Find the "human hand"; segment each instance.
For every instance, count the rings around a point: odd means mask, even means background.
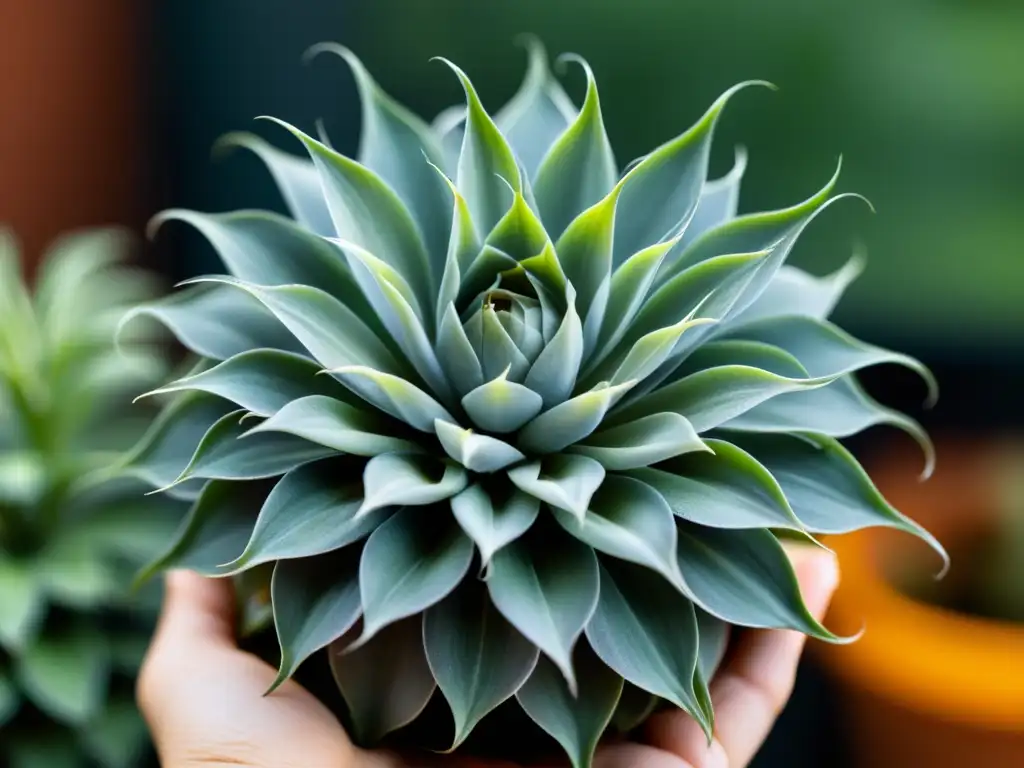
[[[390,752],[363,750],[353,745],[331,712],[300,686],[290,680],[269,696],[262,696],[276,676],[276,670],[255,656],[239,649],[234,634],[234,601],[230,582],[178,571],[169,573],[162,615],[138,680],[138,703],[150,727],[163,768],[402,768],[413,764]],[[604,745],[596,755],[594,768],[744,768],[757,752],[789,698],[805,637],[794,631],[762,630],[744,632],[736,641],[709,687],[716,712],[715,738],[710,748],[699,726],[682,711],[666,711],[653,716],[643,728],[639,741]],[[816,547],[796,546],[789,548],[808,609],[820,620],[838,583],[838,571],[833,555]],[[455,755],[435,758],[447,768],[484,764]],[[418,768],[428,761],[415,761]]]

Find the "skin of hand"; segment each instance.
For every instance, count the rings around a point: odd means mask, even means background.
[[[364,750],[354,746],[334,716],[301,686],[289,680],[270,696],[263,696],[277,672],[262,660],[238,649],[234,632],[234,601],[230,582],[176,570],[167,574],[165,599],[159,623],[138,679],[137,697],[164,768],[422,768],[428,759],[407,760],[390,752]],[[653,716],[642,729],[638,741],[612,744],[599,748],[593,768],[742,768],[751,762],[789,698],[806,637],[788,630],[756,630],[738,635],[709,687],[716,714],[715,737],[710,748],[698,725],[682,711],[666,711]],[[788,546],[807,607],[821,620],[840,578],[837,563],[830,552],[805,545]],[[442,768],[510,768],[514,766],[453,755],[432,758]]]

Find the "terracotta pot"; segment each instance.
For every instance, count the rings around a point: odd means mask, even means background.
[[[47,243],[67,229],[110,224],[138,226],[151,212],[146,201],[146,115],[143,105],[146,71],[140,54],[146,49],[144,14],[146,4],[133,0],[88,0],[84,2],[35,0],[0,2],[0,218],[0,223],[11,226],[25,249],[30,269]]]
[[[847,634],[865,628],[863,638],[847,647],[815,647],[816,652],[839,684],[856,767],[1005,768],[1024,765],[1024,625],[983,619],[932,606],[906,596],[891,584],[894,571],[936,571],[938,558],[912,537],[891,531],[868,531],[829,540],[839,556],[843,579],[828,618],[830,629]],[[951,576],[956,573],[955,542],[990,531],[995,507],[990,470],[998,444],[979,441],[951,440],[939,445],[938,471],[927,483],[917,481],[919,467],[907,453],[887,456],[867,465],[880,489],[896,507],[928,528],[954,553]]]

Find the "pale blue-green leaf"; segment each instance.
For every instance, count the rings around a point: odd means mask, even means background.
[[[630,476],[647,484],[661,495],[675,514],[682,519],[710,527],[734,529],[775,528],[802,530],[803,526],[795,514],[778,482],[766,468],[747,452],[726,441],[707,438],[704,442],[712,452],[693,452],[673,459],[657,467],[641,468],[629,472]]]
[[[345,365],[371,365],[385,371],[403,373],[408,367],[400,364],[382,340],[346,306],[326,292],[309,286],[291,285],[264,287],[242,282],[225,276],[194,278],[188,282],[201,282],[219,283],[238,294],[250,296],[258,302],[324,367],[333,368]],[[273,347],[272,343],[258,346]]]
[[[382,328],[345,263],[328,241],[271,212],[246,210],[219,214],[206,214],[190,210],[173,209],[162,212],[152,219],[149,225],[150,232],[170,220],[179,220],[196,228],[213,246],[230,274],[239,280],[259,286],[304,285],[319,289],[335,297],[382,337]]]
[[[346,398],[351,396],[348,391],[331,378],[317,375],[322,368],[307,357],[279,350],[259,349],[241,353],[197,374],[186,376],[136,398],[182,391],[200,391],[219,396],[260,417],[270,417],[289,403],[305,396],[316,395]]]
[[[642,381],[659,368],[674,351],[681,336],[691,328],[715,324],[718,320],[706,317],[694,318],[692,312],[675,324],[648,333],[636,341],[610,378],[611,384],[617,384],[629,380]],[[598,368],[598,376],[602,370]]]
[[[349,644],[355,634],[356,627],[330,646],[329,659],[333,675],[351,714],[356,738],[362,747],[374,746],[383,736],[411,722],[423,711],[437,687],[424,653],[421,616],[415,616],[384,627],[370,643],[349,651]]]
[[[772,399],[720,425],[731,432],[784,433],[807,432],[838,438],[850,437],[874,426],[887,425],[904,431],[918,443],[924,455],[925,464],[921,477],[926,480],[933,472],[936,460],[935,449],[930,437],[919,422],[896,410],[881,405],[867,394],[853,376],[845,376],[822,388],[801,392],[788,393]]]
[[[545,659],[540,660],[533,672],[516,694],[517,701],[530,718],[561,745],[574,768],[588,768],[592,763],[598,742],[612,718],[622,693],[623,679],[602,662],[585,642],[579,645],[573,660],[579,678],[579,691],[571,692],[556,666]]]
[[[441,111],[434,119],[431,124],[431,129],[441,144],[444,156],[443,167],[447,176],[456,176],[465,131],[466,107],[462,104],[455,104]]]
[[[338,153],[286,122],[270,117],[268,119],[286,129],[303,143],[320,175],[328,208],[335,226],[335,234],[387,260],[413,287],[426,311],[433,310],[440,275],[431,270],[423,237],[408,209],[391,187],[376,173],[365,166]],[[424,171],[432,173],[424,158]]]
[[[538,517],[540,502],[535,496],[521,492],[514,492],[495,500],[480,484],[473,484],[451,499],[452,514],[465,532],[474,542],[479,550],[482,568],[487,570],[494,553],[521,537],[533,524]]]
[[[454,462],[417,454],[388,453],[379,455],[367,462],[363,472],[363,500],[356,514],[357,520],[376,510],[391,506],[421,506],[433,504],[449,498],[462,491],[468,483],[468,477],[464,468]]]
[[[456,184],[465,196],[474,220],[481,231],[490,231],[510,207],[508,184],[518,193],[522,188],[520,171],[513,152],[492,119],[485,110],[468,76],[458,67],[446,59],[437,58],[450,67],[459,79],[464,90],[467,104],[465,129],[457,169]]]
[[[576,118],[577,110],[549,69],[547,55],[541,43],[535,37],[529,36],[524,41],[528,51],[528,68],[524,80],[516,94],[495,114],[495,123],[505,137],[523,165],[526,175],[533,179],[545,155],[556,140]]]
[[[435,400],[421,389],[403,378],[365,366],[353,365],[331,371],[341,382],[371,405],[420,431],[432,433],[434,420],[439,418],[452,421],[450,414]]]
[[[680,591],[685,593],[685,585],[678,569],[676,553],[676,521],[668,504],[654,489],[637,480],[621,475],[609,475],[595,494],[585,515],[580,519],[554,507],[554,515],[559,524],[578,539],[598,551],[616,558],[641,565],[658,573]]]
[[[860,341],[830,322],[800,315],[782,315],[730,328],[728,336],[758,341],[779,347],[796,357],[812,377],[850,374],[867,367],[888,363],[902,365],[919,374],[928,386],[928,405],[934,405],[938,397],[938,384],[929,369],[915,358]]]
[[[228,480],[257,480],[281,475],[299,465],[337,453],[335,449],[313,443],[294,435],[276,432],[252,433],[241,420],[246,412],[239,410],[227,414],[212,426],[199,442],[191,459],[173,484],[194,478]]]
[[[528,259],[539,253],[550,240],[544,225],[531,208],[523,194],[514,191],[511,205],[486,237],[485,244],[513,258],[518,262]]]
[[[441,445],[450,457],[471,472],[487,474],[495,472],[525,459],[525,455],[511,445],[491,436],[475,433],[469,429],[464,429],[455,424],[438,419],[435,423],[435,429]]]
[[[765,252],[726,255],[704,262],[678,275],[657,289],[643,304],[626,330],[616,335],[615,345],[603,348],[604,364],[588,373],[587,382],[593,381],[605,371],[612,370],[628,353],[634,343],[648,333],[675,325],[698,310],[702,318],[720,320],[724,318],[769,254]],[[642,391],[648,391],[656,387],[674,367],[674,362],[682,353],[699,345],[711,329],[705,327],[693,329],[678,340],[670,355],[669,361],[641,384]]]
[[[596,432],[581,442],[567,449],[573,453],[589,457],[597,461],[607,470],[618,471],[646,467],[682,454],[694,452],[712,452],[711,448],[700,439],[690,423],[685,417],[675,413],[657,413],[625,424]]]
[[[698,669],[703,680],[707,682],[712,679],[724,658],[729,638],[729,624],[713,616],[700,608],[695,608],[699,640],[698,655]]]
[[[735,218],[737,214],[741,182],[746,169],[748,156],[744,147],[736,147],[733,166],[728,173],[718,179],[706,181],[702,189],[696,210],[681,238],[679,248],[684,249],[702,234]]]
[[[761,295],[772,280],[779,269],[785,262],[802,234],[812,221],[837,202],[850,199],[862,202],[873,212],[873,207],[868,199],[857,193],[842,193],[829,198],[791,227],[784,237],[772,247],[770,256],[760,265],[741,295],[733,304],[728,317],[731,320],[746,310]]]
[[[618,385],[595,388],[551,408],[530,421],[519,433],[518,446],[527,452],[546,453],[555,453],[581,440],[596,430],[601,424],[609,410],[636,382],[625,382]]]
[[[509,624],[495,608],[484,588],[470,580],[446,598],[426,611],[423,618],[423,643],[431,671],[451,709],[454,721],[454,740],[449,750],[455,750],[470,734],[483,717],[514,695],[534,669],[538,660],[538,649]]]
[[[424,611],[447,596],[465,577],[473,560],[474,544],[457,526],[446,524],[439,510],[408,508],[396,513],[375,530],[365,545],[360,562],[359,585],[364,614],[361,635],[349,648],[362,647],[383,628],[399,620]]]
[[[414,217],[427,247],[433,269],[439,272],[442,267],[449,233],[446,220],[447,204],[443,183],[430,167],[430,163],[438,165],[445,163],[440,142],[425,122],[386,93],[374,80],[363,64],[350,49],[333,43],[324,43],[310,48],[309,55],[325,52],[340,56],[350,67],[360,95],[362,121],[358,161],[379,175],[398,194]]]
[[[308,160],[284,152],[251,133],[235,132],[224,135],[217,143],[217,147],[241,146],[253,152],[263,161],[275,182],[292,216],[304,227],[317,235],[326,236],[335,234],[335,228],[325,200],[324,191],[316,167]]]
[[[158,415],[136,445],[117,466],[117,471],[140,479],[156,488],[164,488],[174,482],[188,464],[202,438],[215,423],[236,408],[232,403],[217,396],[203,392],[188,392],[174,398]]]
[[[670,380],[675,381],[693,373],[707,369],[729,365],[740,365],[757,368],[777,375],[798,378],[807,378],[811,375],[798,359],[788,352],[776,346],[763,342],[744,339],[731,338],[720,340],[716,339],[705,343],[688,355],[685,361],[672,373]]]
[[[18,654],[15,660],[15,671],[20,687],[27,698],[46,714],[62,723],[70,725],[83,725],[100,710],[107,691],[110,669],[109,656],[102,636],[81,630],[74,630],[41,638]]]
[[[271,583],[271,594],[274,622],[281,654],[277,677],[266,693],[271,692],[292,676],[303,662],[313,654],[336,640],[353,627],[361,614],[361,607],[358,580],[358,552],[349,549],[295,560],[282,560],[275,565]]]
[[[377,413],[354,407],[349,404],[325,395],[310,395],[290,402],[269,418],[248,431],[246,435],[273,433],[288,434],[343,453],[359,456],[372,457],[386,452],[418,450],[416,444],[387,434],[388,429],[387,420]]]
[[[588,509],[591,499],[605,478],[605,469],[599,462],[586,456],[567,454],[553,454],[542,459],[510,469],[508,475],[512,482],[524,492],[552,506],[565,510],[582,519]]]
[[[519,262],[527,274],[546,287],[554,299],[553,307],[563,314],[567,306],[567,279],[553,245],[549,239],[540,252]]]
[[[576,293],[571,283],[567,283],[566,291],[567,309],[558,330],[531,366],[523,384],[541,396],[545,407],[550,408],[566,401],[572,393],[583,354],[583,335],[581,321],[576,309]]]
[[[804,604],[793,567],[784,549],[772,533],[764,529],[728,530],[700,526],[680,521],[678,533],[678,564],[696,603],[713,616],[735,625],[759,628],[789,628],[822,640],[833,641],[839,639],[819,623]]]
[[[0,644],[11,653],[21,650],[29,644],[39,627],[45,612],[45,602],[42,586],[30,563],[5,556],[0,562],[0,635]]]
[[[614,261],[617,265],[636,252],[681,233],[694,214],[706,178],[711,143],[717,121],[726,104],[735,93],[751,85],[769,85],[759,80],[737,84],[720,96],[695,125],[679,136],[648,154],[622,178],[623,188],[616,215]],[[750,251],[754,248],[746,248],[718,253]]]
[[[786,314],[799,314],[821,320],[828,318],[836,305],[849,286],[864,271],[865,259],[859,254],[855,254],[838,270],[823,277],[815,277],[791,265],[782,265],[760,295],[741,313],[733,320],[738,324]]]
[[[693,682],[698,653],[697,624],[692,603],[659,575],[643,569],[619,563],[602,563],[600,571],[600,600],[586,631],[588,641],[601,660],[627,681],[672,703],[691,714],[707,732],[710,728],[697,702]]]
[[[590,66],[580,57],[572,55],[563,58],[581,65],[586,77],[587,87],[584,103],[576,119],[558,138],[545,155],[537,171],[534,187],[539,210],[553,237],[558,237],[578,215],[602,199],[616,186],[618,171],[612,149],[604,127],[596,81]],[[613,202],[608,217],[615,217]],[[610,247],[606,269],[610,268]],[[586,296],[584,303],[589,305],[590,296]]]
[[[605,319],[610,297],[612,275],[610,273],[605,275],[598,287],[593,300],[584,318],[583,327],[584,350],[583,355],[584,364],[593,354],[598,344],[600,332]]]
[[[835,377],[803,378],[790,378],[752,367],[739,365],[726,365],[697,372],[642,397],[614,412],[609,419],[609,424],[616,425],[658,412],[675,412],[686,416],[699,434],[719,426],[770,399],[788,392],[822,387],[834,381]]]
[[[493,557],[487,585],[493,603],[509,622],[558,667],[573,693],[578,689],[572,663],[572,654],[577,641],[591,617],[598,600],[598,561],[592,550],[583,544],[566,537],[555,546],[539,551],[522,542],[515,542],[498,551]]]
[[[470,213],[467,202],[451,180],[438,169],[443,181],[447,184],[453,199],[450,233],[443,269],[436,310],[435,327],[440,328],[449,304],[458,298],[461,287],[463,273],[467,270],[481,250],[481,242]]]
[[[167,328],[183,346],[197,355],[214,360],[225,360],[246,351],[268,348],[300,352],[305,351],[300,343],[286,327],[254,297],[229,286],[197,286],[139,305],[124,314],[117,332],[119,338],[128,324],[140,316],[154,319]]]
[[[223,564],[233,562],[245,549],[263,502],[262,495],[245,483],[215,480],[207,483],[184,519],[166,551],[162,555],[142,569],[136,578],[136,583],[146,580],[162,570],[172,568],[190,569],[207,576],[224,575]]]
[[[304,465],[288,472],[273,488],[262,505],[244,549],[238,557],[224,566],[225,572],[237,573],[267,562],[307,558],[341,549],[366,537],[395,510],[384,508],[358,519],[355,515],[363,500],[362,490],[349,466],[341,462],[329,460]],[[344,482],[347,474],[350,482]]]
[[[814,213],[825,205],[835,187],[842,164],[840,159],[835,172],[823,188],[804,201],[785,209],[747,214],[731,220],[704,233],[688,246],[672,264],[670,269],[663,269],[659,277],[659,282],[664,282],[679,273],[706,260],[725,254],[746,253],[771,249],[808,222]]]
[[[941,544],[925,529],[898,511],[886,501],[853,455],[834,439],[819,435],[802,434],[798,436],[782,435],[738,435],[730,437],[759,460],[774,476],[789,500],[797,516],[810,531],[824,533],[845,533],[869,527],[885,527],[898,529],[919,537],[935,550],[943,560],[943,575],[948,568],[949,558]]]
[[[474,389],[463,397],[461,403],[467,414],[476,426],[487,431],[502,434],[514,432],[539,413],[543,407],[542,397],[524,385],[509,381],[502,375]]]
[[[439,325],[436,349],[438,360],[453,387],[459,392],[464,394],[484,384],[484,377],[480,361],[456,312],[454,304],[449,302]]]
[[[489,302],[474,313],[464,325],[465,332],[481,365],[483,377],[488,380],[507,374],[514,380],[522,380],[530,368],[530,362],[519,349],[499,319],[493,304]]]
[[[643,306],[661,263],[676,241],[670,240],[653,245],[634,254],[615,269],[609,284],[609,294],[597,340],[594,346],[594,353],[585,365],[585,375],[589,376],[591,372],[624,337],[637,314]]]
[[[401,277],[384,262],[354,244],[337,240],[349,259],[351,269],[391,337],[419,375],[441,399],[450,401],[452,396],[451,390],[438,361],[430,340],[434,335],[434,313],[424,314],[418,307],[409,287]]]

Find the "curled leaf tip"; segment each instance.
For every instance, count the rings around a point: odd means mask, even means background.
[[[347,47],[337,42],[323,41],[309,46],[303,54],[302,59],[303,64],[309,64],[319,55],[325,53],[333,54],[341,57],[352,65],[361,66],[361,63],[356,55]]]

